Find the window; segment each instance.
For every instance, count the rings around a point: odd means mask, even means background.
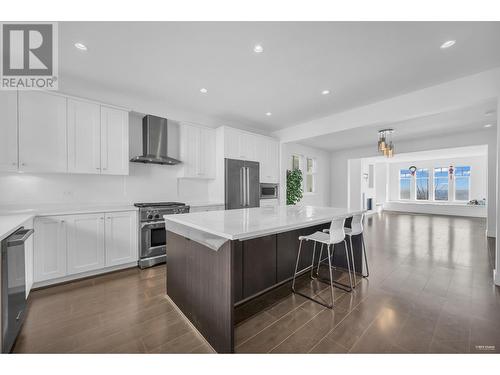
[[[416,199],[419,200],[428,200],[429,198],[429,170],[427,169],[417,169],[416,174]]]
[[[310,193],[314,193],[315,191],[315,184],[316,160],[312,158],[306,158],[306,163],[305,184],[305,191],[303,192]]]
[[[407,169],[401,169],[400,172],[400,199],[404,200],[408,200],[410,199],[411,189],[411,181],[412,177],[410,171]]]
[[[455,190],[455,200],[460,201],[468,201],[470,194],[470,166],[459,166],[455,168],[454,172]]]
[[[296,155],[292,155],[292,170],[300,169],[300,156]]]
[[[434,169],[434,200],[439,201],[447,201],[449,195],[448,193],[449,189],[448,168],[443,168],[439,167]]]

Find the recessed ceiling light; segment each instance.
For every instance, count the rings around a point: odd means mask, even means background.
[[[270,112],[266,112],[265,116],[266,114],[266,116],[270,116],[273,114]]]
[[[491,116],[496,112],[493,110],[489,110],[485,112],[484,115],[487,116]]]
[[[200,91],[203,95],[204,94],[208,93],[208,89],[204,88],[201,88]]]
[[[454,40],[449,40],[445,42],[439,47],[442,49],[446,49],[452,47],[454,44],[455,46],[456,41]]]
[[[263,51],[263,46],[259,44],[258,44],[256,45],[255,45],[253,50],[254,50],[255,53],[262,53]]]
[[[74,44],[74,45],[77,49],[85,51],[87,50],[87,46],[82,43],[78,42]]]
[[[488,124],[484,125],[485,128],[489,128],[492,127],[492,124]]]
[[[330,94],[330,90],[326,89],[327,90],[323,90],[321,93],[322,95],[326,95]]]

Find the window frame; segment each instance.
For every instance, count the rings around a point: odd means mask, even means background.
[[[430,183],[429,168],[420,168],[416,170],[415,175],[415,201],[430,201],[430,192],[431,188]],[[427,181],[427,198],[425,199],[419,199],[418,196],[418,180],[420,179],[426,179]],[[419,170],[420,171],[427,171],[427,177],[418,177]]]
[[[303,184],[303,194],[308,195],[314,195],[316,192],[316,185],[317,165],[317,161],[315,157],[312,157],[304,156],[305,163],[304,164],[304,169],[303,173],[304,177]],[[310,192],[306,191],[307,185],[307,176],[309,175],[311,176],[312,186],[312,191]],[[312,165],[311,172],[308,171],[308,160],[312,160]]]
[[[450,200],[450,196],[452,185],[451,187],[449,176],[449,167],[433,167],[433,185],[432,189],[433,193],[433,201],[438,202],[449,202]],[[443,200],[440,200],[436,199],[436,188],[437,184],[436,183],[436,179],[442,179],[446,177],[436,177],[436,170],[440,169],[441,173],[443,170],[446,171],[447,191],[447,199]]]
[[[456,202],[468,202],[470,201],[471,193],[471,181],[472,169],[470,165],[460,165],[458,166],[454,166],[453,181],[453,201]],[[463,200],[456,199],[457,190],[456,187],[457,185],[456,180],[457,182],[456,168],[467,167],[469,168],[469,175],[467,176],[458,176],[459,180],[460,179],[468,178],[467,195],[467,199]]]
[[[400,200],[405,201],[410,201],[412,200],[411,193],[411,189],[413,177],[411,174],[411,172],[406,168],[407,169],[402,168],[404,169],[399,169],[398,189],[398,196]],[[410,184],[409,189],[409,198],[402,198],[401,195],[401,179],[409,180]],[[403,178],[401,175],[401,171],[407,171],[409,175],[409,177],[404,176]]]

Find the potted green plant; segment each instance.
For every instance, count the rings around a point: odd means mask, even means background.
[[[286,195],[287,205],[294,205],[300,201],[303,197],[302,186],[303,178],[302,173],[300,169],[296,169],[292,170],[287,170],[287,186]]]

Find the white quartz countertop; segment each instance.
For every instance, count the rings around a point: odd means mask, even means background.
[[[8,205],[0,206],[0,215],[9,215],[30,214],[36,216],[61,215],[68,214],[79,214],[88,213],[107,212],[126,211],[137,210],[136,207],[129,203],[111,203],[107,204],[95,203],[76,203],[60,204],[55,204],[20,205]]]
[[[131,204],[125,203],[121,204],[77,204],[73,203],[71,204],[49,204],[27,205],[4,205],[0,206],[0,240],[2,240],[19,228],[24,222],[37,216],[63,215],[70,214],[79,214],[103,212],[112,212],[137,210],[137,208]]]
[[[305,206],[276,206],[274,207],[261,207],[231,210],[202,212],[164,216],[168,229],[168,222],[176,223],[214,235],[231,240],[240,240],[258,237],[326,223],[335,218],[352,216],[361,211],[351,211],[345,208]]]

